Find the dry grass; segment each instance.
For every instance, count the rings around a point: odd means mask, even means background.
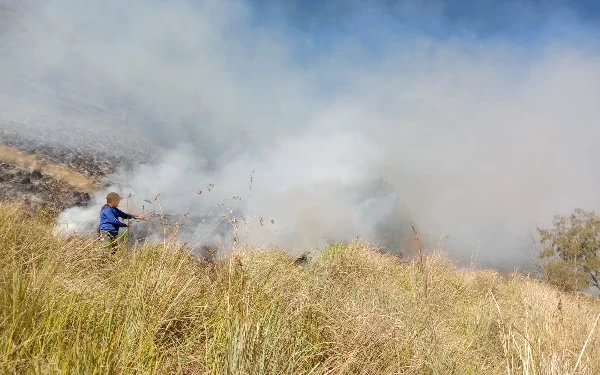
[[[314,260],[298,266],[285,252],[250,250],[239,251],[218,263],[203,263],[183,250],[167,245],[148,246],[109,257],[92,241],[59,239],[52,234],[52,223],[27,217],[19,207],[0,204],[0,371],[7,374],[439,374],[600,374],[600,331],[592,329],[600,310],[600,303],[591,297],[561,293],[544,284],[518,276],[508,280],[491,270],[458,271],[441,253],[429,255],[420,262],[402,263],[395,257],[381,254],[360,243],[331,245]]]

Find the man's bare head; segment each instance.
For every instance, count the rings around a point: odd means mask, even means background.
[[[122,198],[118,193],[114,192],[110,192],[107,196],[107,204],[113,207],[118,207],[119,204],[122,199]]]

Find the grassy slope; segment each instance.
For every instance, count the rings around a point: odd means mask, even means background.
[[[17,206],[0,205],[0,373],[75,374],[359,374],[571,374],[600,308],[600,303],[589,297],[563,294],[543,284],[517,277],[507,281],[491,270],[459,271],[440,255],[428,256],[423,267],[416,263],[400,263],[396,258],[371,251],[365,244],[333,245],[312,263],[296,266],[286,254],[272,251],[244,251],[219,264],[204,264],[175,248],[147,247],[133,253],[108,256],[91,243],[53,238],[51,224],[27,218]],[[600,326],[592,335],[576,373],[600,374]]]

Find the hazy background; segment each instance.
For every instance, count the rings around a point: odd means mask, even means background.
[[[599,209],[600,71],[599,6],[593,2],[539,1],[398,1],[275,2],[271,1],[46,1],[0,2],[0,108],[6,125],[34,132],[37,127],[50,127],[59,141],[80,129],[108,126],[105,139],[119,139],[118,153],[143,138],[152,144],[161,162],[126,171],[114,177],[116,190],[133,196],[126,208],[139,212],[158,208],[142,201],[160,195],[162,209],[177,215],[189,208],[191,213],[185,234],[191,237],[203,215],[222,199],[237,193],[242,201],[228,200],[228,205],[249,216],[263,216],[276,223],[263,226],[252,220],[248,240],[300,251],[330,240],[363,238],[398,249],[413,224],[434,242],[448,234],[445,247],[458,259],[470,260],[477,253],[483,265],[509,268],[526,262],[534,227],[549,223],[555,213],[570,213],[574,208]],[[96,195],[96,205],[87,210],[77,209],[66,211],[61,219],[85,228],[93,227],[106,190]],[[10,120],[26,114],[29,107],[41,114],[27,126]],[[217,231],[222,241],[231,238],[224,227]],[[248,184],[254,170],[251,199]],[[213,214],[210,225],[222,219]],[[68,121],[76,112],[78,121]]]

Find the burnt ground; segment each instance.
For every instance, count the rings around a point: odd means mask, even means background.
[[[135,157],[125,158],[121,155],[113,155],[86,147],[74,147],[68,143],[61,145],[60,141],[51,137],[41,137],[37,134],[25,135],[16,130],[5,127],[0,122],[0,145],[12,147],[40,158],[49,163],[66,168],[90,179],[99,182],[99,186],[107,186],[111,182],[110,177],[119,167],[130,166],[137,163],[144,162],[141,155],[132,153]],[[91,199],[90,192],[73,186],[44,173],[44,171],[0,160],[0,201],[14,201],[24,203],[32,215],[41,209],[57,214],[67,208],[75,206],[87,206]]]
[[[32,171],[16,165],[0,162],[0,201],[14,201],[24,203],[32,214],[36,213],[41,209],[45,209],[52,213],[56,214],[69,207],[76,206],[86,206],[90,200],[90,196],[87,192],[81,191],[64,182],[55,179],[36,170]]]
[[[67,183],[35,169],[0,161],[0,201],[13,201],[24,203],[32,215],[42,209],[57,214],[67,208],[74,206],[87,206],[91,198],[90,194]],[[110,160],[102,159],[92,155],[87,155],[73,150],[50,146],[42,143],[38,145],[30,139],[25,138],[13,131],[0,130],[0,145],[14,147],[30,154],[38,156],[51,163],[66,167],[91,178],[99,181],[114,171],[115,165]]]
[[[25,137],[13,130],[4,130],[0,129],[0,144],[7,146],[14,147],[29,154],[39,156],[49,162],[54,164],[61,165],[88,177],[99,179],[115,172],[117,167],[120,165],[120,161],[116,156],[106,155],[96,155],[86,151],[44,142],[40,140],[30,137]]]

